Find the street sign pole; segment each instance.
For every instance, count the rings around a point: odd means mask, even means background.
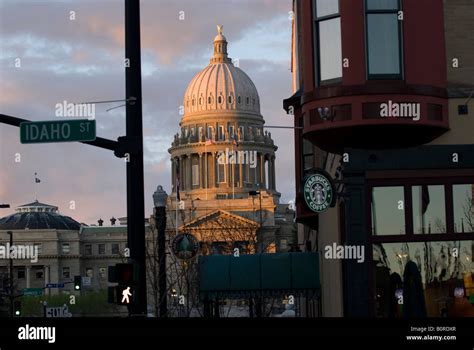
[[[126,141],[129,155],[127,165],[127,212],[128,230],[127,235],[130,258],[139,265],[139,282],[136,301],[129,306],[129,313],[133,316],[147,316],[145,255],[144,194],[143,155],[142,97],[141,72],[140,18],[140,11],[139,0],[125,0],[125,58],[129,60],[129,65],[126,65],[126,99],[135,98],[134,102],[127,102],[126,107]]]

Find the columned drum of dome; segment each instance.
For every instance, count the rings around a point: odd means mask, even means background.
[[[173,192],[176,193],[176,179],[179,178],[179,191],[193,199],[202,199],[247,198],[250,190],[260,189],[265,190],[272,196],[279,198],[280,194],[276,191],[275,170],[275,152],[277,148],[270,133],[264,132],[264,120],[260,112],[260,100],[256,87],[247,74],[233,63],[227,52],[227,39],[222,33],[222,26],[218,26],[218,33],[214,40],[214,52],[209,65],[195,75],[188,85],[183,98],[184,114],[180,122],[180,132],[175,135],[170,150],[172,165]]]

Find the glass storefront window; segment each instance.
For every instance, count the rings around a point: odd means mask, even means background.
[[[372,190],[372,201],[371,206],[372,216],[372,235],[402,235],[406,233],[405,222],[405,213],[404,192],[404,188],[400,186],[394,186],[392,187],[374,187]]]
[[[373,250],[375,285],[376,317],[474,317],[474,289],[473,280],[474,266],[472,262],[474,246],[474,241],[467,241],[421,242],[411,243],[386,243],[373,245]]]
[[[420,186],[413,186],[412,189],[413,225],[414,234],[446,233],[445,196],[445,192],[444,185],[424,185]]]
[[[454,232],[459,233],[470,233],[474,232],[474,184],[460,184],[458,185],[453,185],[453,201],[454,223]]]

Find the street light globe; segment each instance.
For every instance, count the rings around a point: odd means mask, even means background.
[[[165,207],[168,195],[167,195],[166,191],[164,191],[162,186],[158,184],[157,189],[153,194],[154,207]]]

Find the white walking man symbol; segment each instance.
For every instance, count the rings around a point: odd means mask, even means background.
[[[130,287],[127,287],[126,289],[122,291],[122,301],[120,302],[125,303],[127,304],[130,303],[129,298],[129,297],[133,295],[130,292]]]

